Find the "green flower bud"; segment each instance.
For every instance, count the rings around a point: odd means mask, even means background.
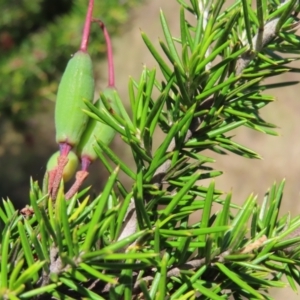
[[[66,182],[70,180],[74,174],[77,168],[79,163],[79,159],[78,158],[74,152],[70,151],[67,157],[68,159],[68,161],[63,171],[63,178],[64,182]],[[50,172],[56,169],[58,165],[58,158],[60,154],[59,150],[52,155],[48,161],[46,169],[47,169],[47,172]]]
[[[109,145],[113,139],[115,135],[115,130],[109,126],[91,118],[78,146],[77,152],[80,157],[88,159],[91,162],[97,159],[97,155],[93,147],[98,147],[97,140],[101,140],[104,144]],[[110,88],[106,88],[103,93],[109,103],[111,107],[110,113],[119,113],[119,109],[114,100],[115,94],[114,96],[115,89]],[[106,109],[104,105],[100,99],[99,99],[97,103],[99,109]]]
[[[83,99],[85,99],[92,102],[94,95],[94,83],[92,63],[90,56],[87,52],[87,48],[90,31],[94,0],[89,0],[88,9],[85,22],[80,48],[70,60],[62,77],[58,90],[55,108],[55,116],[56,140],[59,144],[60,148],[60,154],[58,160],[58,165],[55,171],[49,171],[49,178],[48,191],[54,200],[57,194],[60,182],[64,172],[63,171],[68,162],[67,156],[71,149],[78,144],[88,121],[88,116],[82,110],[85,106]]]
[[[83,182],[88,175],[88,171],[87,170],[89,166],[97,157],[94,147],[98,147],[97,140],[100,140],[107,145],[109,145],[115,135],[115,130],[109,126],[93,119],[90,119],[86,129],[82,137],[77,149],[81,160],[81,170],[76,173],[76,181],[70,189],[65,196],[69,200],[76,193]],[[115,102],[115,97],[114,92],[116,91],[114,74],[113,57],[111,44],[109,35],[102,21],[93,18],[93,22],[97,22],[103,31],[105,38],[107,46],[108,66],[108,87],[102,92],[110,105],[109,113],[119,113],[119,109]],[[100,98],[98,102],[98,109],[106,109]]]
[[[76,146],[79,142],[88,121],[88,116],[81,110],[86,107],[83,100],[84,99],[92,102],[94,95],[94,82],[92,62],[88,52],[78,51],[70,60],[61,80],[58,90],[55,108],[56,141],[59,143],[66,143],[72,146]]]

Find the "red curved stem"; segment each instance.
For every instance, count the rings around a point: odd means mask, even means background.
[[[87,158],[89,157],[83,156],[85,157],[81,157],[81,170],[83,171],[87,171],[89,167],[92,162],[91,159]]]
[[[75,182],[70,189],[66,194],[65,196],[66,200],[70,200],[78,191],[80,187],[88,175],[89,174],[88,172],[83,170],[84,171],[78,171],[76,174],[76,180]]]
[[[82,38],[80,48],[81,51],[86,52],[90,33],[90,29],[91,25],[92,15],[94,3],[94,0],[90,0],[89,2],[88,9],[85,21]]]
[[[108,68],[108,87],[115,87],[115,78],[114,69],[113,54],[111,40],[108,32],[104,23],[100,20],[93,18],[92,21],[98,23],[102,30],[105,38],[107,49]]]

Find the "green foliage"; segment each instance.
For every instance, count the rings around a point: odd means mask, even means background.
[[[0,101],[0,117],[9,117],[16,125],[29,118],[33,111],[38,108],[40,101],[45,98],[54,101],[60,78],[71,55],[79,49],[80,41],[86,11],[87,1],[48,0],[42,1],[30,1],[20,0],[12,2],[7,0],[1,0],[0,5],[3,13],[0,22],[0,74],[1,78]],[[108,1],[96,1],[94,11],[96,16],[101,17],[109,27],[111,32],[115,33],[120,25],[125,22],[128,16],[128,9],[140,1],[134,0],[124,1],[122,5],[119,0],[110,0]],[[102,35],[95,24],[92,28],[92,34],[90,41],[89,53],[94,57],[99,54],[103,56],[105,49]]]
[[[66,202],[62,183],[55,203],[35,182],[31,182],[30,205],[19,214],[9,200],[4,201],[0,214],[2,224],[0,293],[3,298],[16,299],[34,299],[41,295],[62,299],[76,299],[83,297],[90,299],[219,299],[272,299],[267,293],[271,287],[285,287],[284,277],[295,292],[299,283],[300,217],[292,218],[287,214],[279,218],[284,181],[271,187],[260,206],[255,196],[250,195],[241,207],[231,202],[231,195],[218,190],[212,178],[223,174],[212,167],[215,155],[230,152],[252,159],[260,158],[258,153],[234,141],[230,133],[233,129],[243,126],[265,133],[276,135],[275,126],[262,119],[258,110],[272,102],[273,97],[262,93],[269,88],[287,86],[296,82],[283,82],[271,85],[261,83],[264,79],[286,72],[299,72],[289,64],[299,57],[299,37],[296,32],[298,1],[288,1],[280,5],[275,1],[257,0],[257,11],[246,0],[236,1],[234,5],[224,9],[224,1],[191,0],[189,4],[182,0],[177,0],[181,5],[179,16],[181,33],[179,37],[173,37],[163,13],[160,18],[165,39],[159,42],[165,57],[156,49],[145,33],[141,35],[157,63],[164,78],[160,83],[156,78],[156,70],[145,67],[139,80],[129,80],[130,114],[126,112],[121,100],[115,93],[119,114],[112,114],[87,102],[87,115],[113,128],[131,148],[136,168],[130,168],[107,146],[100,141],[95,149],[100,159],[111,174],[102,193],[93,199],[87,195],[88,190],[82,191]],[[158,130],[164,131],[165,136],[157,150],[152,148],[154,133]],[[118,177],[119,169],[135,182],[128,191]],[[199,220],[193,224],[188,223],[190,215],[199,210]],[[191,13],[197,17],[192,24],[186,20],[186,13]],[[202,154],[203,150],[211,150],[211,158]],[[213,205],[219,208],[216,213],[211,210]],[[211,179],[207,187],[203,179]]]
[[[91,161],[98,159],[97,153],[96,153],[94,148],[96,144],[96,139],[101,139],[104,144],[109,145],[115,136],[116,132],[113,128],[102,123],[101,121],[90,118],[90,120],[84,133],[81,138],[80,144],[77,148],[78,156],[82,158],[86,157]],[[103,94],[107,101],[107,104],[111,111],[118,114],[118,108],[115,104],[114,101],[116,90],[112,88],[108,87],[103,90]],[[97,101],[96,106],[101,110],[105,109],[105,104],[101,101]],[[90,111],[84,111],[88,114]]]

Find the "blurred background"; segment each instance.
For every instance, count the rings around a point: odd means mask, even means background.
[[[51,154],[58,149],[55,140],[53,113],[56,90],[62,73],[71,55],[79,46],[87,1],[48,0],[38,1],[14,0],[0,0],[1,13],[0,22],[0,196],[4,198],[9,197],[17,206],[21,207],[28,203],[29,177],[41,181],[44,175],[46,162]],[[216,187],[226,192],[233,191],[233,202],[241,203],[252,193],[257,194],[260,204],[267,189],[274,183],[286,178],[286,185],[281,214],[289,212],[295,217],[300,211],[300,158],[300,140],[299,136],[300,118],[300,84],[292,87],[270,90],[266,93],[275,95],[277,100],[262,110],[262,116],[268,121],[278,126],[279,137],[268,136],[248,129],[236,130],[236,141],[258,152],[264,158],[260,160],[248,160],[232,154],[221,156],[211,152],[205,153],[216,159],[215,169],[222,170],[225,174],[216,179]],[[163,9],[174,36],[179,34],[179,6],[175,0],[114,0],[96,1],[94,15],[104,21],[113,38],[116,74],[116,84],[124,103],[128,105],[127,86],[129,76],[139,78],[144,64],[152,68],[157,66],[144,45],[140,36],[140,30],[145,31],[158,48],[158,38],[163,36],[159,19],[159,8]],[[105,47],[101,30],[93,24],[89,51],[95,63],[95,74],[97,81],[97,92],[107,85],[107,67],[105,57]],[[91,175],[86,185],[92,184],[96,193],[105,183],[107,174],[100,163],[95,163],[90,170]],[[125,162],[132,163],[131,152],[117,136],[112,145],[114,149]],[[299,297],[287,289],[277,291],[272,295],[277,300],[285,296],[295,300]],[[278,82],[300,79],[298,75],[287,74],[273,79]],[[155,140],[157,146],[162,138],[158,135]]]
[[[6,0],[0,0],[1,15],[0,20],[0,141],[0,197],[9,197],[19,208],[28,202],[28,189],[30,176],[41,182],[45,172],[45,166],[49,157],[58,147],[55,142],[54,121],[54,106],[58,85],[63,72],[71,55],[77,51],[80,44],[82,31],[88,4],[88,0],[40,0],[36,1],[18,0],[14,1]],[[93,16],[104,21],[111,35],[117,38],[123,35],[130,28],[135,26],[131,20],[131,10],[140,6],[141,0],[103,0],[95,1],[94,12]],[[106,49],[102,32],[97,24],[93,24],[89,44],[89,52],[95,64],[94,70],[97,86],[95,99],[99,93],[100,89],[106,87],[107,68],[106,63]],[[105,171],[94,171],[87,184],[94,183],[100,190],[105,178]],[[126,85],[127,75],[119,85]],[[92,169],[97,170],[100,164],[95,164]],[[103,66],[97,65],[104,59]]]

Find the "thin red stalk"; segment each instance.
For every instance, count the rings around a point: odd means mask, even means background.
[[[66,194],[65,196],[66,200],[68,200],[70,199],[76,194],[83,182],[85,180],[89,173],[87,171],[81,170],[76,173],[76,178],[75,182]]]
[[[70,199],[76,194],[83,182],[89,174],[87,170],[92,161],[87,157],[82,157],[81,160],[81,170],[76,173],[76,178],[75,182],[66,194],[65,196],[66,200],[68,200]]]
[[[53,185],[57,170],[57,167],[54,168],[54,169],[48,172],[48,194],[50,194],[52,189]]]
[[[68,162],[68,155],[71,150],[72,146],[66,143],[61,143],[59,144],[60,150],[60,155],[58,158],[58,164],[57,166],[55,175],[52,182],[52,186],[51,186],[48,188],[51,192],[52,199],[56,199],[56,196],[58,191],[59,185],[63,175],[63,171]]]
[[[81,170],[86,171],[87,171],[89,166],[92,162],[89,158],[84,156],[85,157],[81,157]]]
[[[102,30],[105,38],[107,49],[108,68],[108,87],[115,87],[115,80],[114,69],[113,54],[111,40],[108,32],[106,28],[106,27],[102,21],[94,18],[92,18],[92,21],[98,23]]]
[[[57,194],[61,180],[63,176],[63,171],[69,160],[67,156],[60,155],[58,158],[58,164],[57,169],[53,182],[51,195],[52,199],[56,199]]]
[[[60,156],[66,156],[68,155],[72,148],[72,146],[66,143],[61,143],[59,144],[60,152]]]
[[[91,22],[92,18],[93,7],[94,5],[94,0],[90,0],[89,2],[88,9],[85,21],[83,32],[82,39],[81,43],[80,48],[81,51],[86,52],[90,33]]]

